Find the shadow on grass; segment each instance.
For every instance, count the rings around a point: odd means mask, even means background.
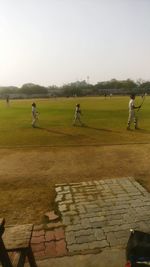
[[[136,129],[130,129],[129,133],[131,130],[131,132],[135,132],[141,134],[150,134],[150,130],[142,129],[143,128],[140,128]]]
[[[92,129],[98,131],[110,132],[119,133],[119,131],[115,131],[110,129],[103,128],[99,128],[93,127],[83,124],[84,125],[75,125],[72,127],[78,127]],[[68,134],[63,132],[57,131],[42,127],[36,126],[35,128],[45,131],[52,133],[59,134],[63,135],[70,136],[74,137],[74,135]]]
[[[98,131],[112,132],[119,133],[119,131],[115,131],[110,129],[102,128],[97,128],[86,125],[83,126],[83,127],[91,129]]]
[[[46,128],[37,126],[34,128],[38,129],[51,133],[60,134],[61,135],[72,136],[73,138],[73,135],[66,133],[58,131],[53,130]]]

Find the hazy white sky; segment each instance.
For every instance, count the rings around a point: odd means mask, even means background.
[[[20,86],[25,83],[31,82],[47,86],[53,84],[57,85],[85,79],[89,76],[89,82],[94,84],[100,81],[108,80],[113,78],[120,79],[125,79],[130,78],[135,80],[141,78],[146,80],[150,80],[150,0],[0,0],[0,85],[15,85]]]

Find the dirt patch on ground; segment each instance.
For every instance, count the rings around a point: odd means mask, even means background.
[[[108,178],[127,177],[132,176],[140,182],[150,191],[150,145],[121,145],[123,146],[73,147],[41,148],[29,149],[25,148],[11,149],[0,149],[0,217],[5,217],[8,224],[9,223],[24,223],[28,222],[41,223],[43,220],[43,214],[53,207],[55,194],[54,188],[56,183],[73,182],[95,180]]]

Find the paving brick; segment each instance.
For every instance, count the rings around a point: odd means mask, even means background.
[[[56,255],[59,256],[63,256],[67,255],[67,251],[66,244],[64,240],[60,240],[56,242]]]
[[[93,231],[94,235],[96,238],[96,240],[102,240],[106,239],[106,235],[104,233],[102,229],[94,229]]]
[[[86,209],[82,206],[78,206],[77,209],[80,214],[85,214],[86,213]]]
[[[88,243],[97,239],[95,237],[94,235],[88,235],[86,236],[82,236],[76,237],[76,242],[77,244]]]
[[[75,236],[75,232],[71,231],[69,232],[67,232],[65,233],[66,241],[68,245],[75,244],[76,242]]]
[[[86,199],[80,198],[74,198],[74,203],[76,204],[80,203],[79,204],[85,200]]]
[[[79,251],[79,246],[75,244],[71,245],[67,245],[67,248],[69,252],[72,252]]]
[[[76,210],[76,205],[74,204],[70,204],[69,206],[69,210]]]
[[[70,192],[70,190],[64,190],[60,193],[64,194],[65,197],[65,194],[69,194]]]
[[[56,249],[56,242],[52,241],[50,242],[46,242],[45,245],[45,253],[46,257],[56,257],[57,254]]]
[[[45,237],[43,236],[38,236],[36,237],[32,237],[31,242],[31,244],[35,244],[42,243],[45,241]]]
[[[46,231],[45,236],[45,241],[47,242],[51,242],[49,241],[55,240],[55,232],[53,231]]]
[[[67,247],[69,252],[84,251],[89,249],[89,243],[86,243],[82,244],[75,244],[68,246]]]
[[[65,199],[68,200],[72,199],[72,195],[70,194],[65,194]]]
[[[98,212],[102,209],[99,207],[94,208],[86,207],[85,206],[85,210],[84,210],[79,213],[83,213],[85,216],[85,213],[88,214],[94,213],[95,214],[94,217],[96,216],[97,212]]]
[[[80,224],[81,220],[80,222],[80,217],[78,216],[73,216],[71,221],[73,225],[74,224]]]
[[[60,205],[59,203],[59,210],[60,212],[68,210],[67,209],[67,208],[66,204],[62,204]]]
[[[73,200],[71,199],[69,200],[65,200],[64,199],[63,204],[72,204],[73,202]]]
[[[88,235],[88,236],[92,234],[93,234],[93,230],[90,228],[91,229],[81,230],[80,230],[76,232],[74,232],[74,235],[77,237],[84,236]]]
[[[94,201],[94,199],[95,199],[93,195],[88,195],[87,198],[89,201]]]
[[[63,198],[63,195],[57,195],[56,199],[55,197],[55,202],[61,202]]]
[[[93,217],[95,217],[95,213],[91,212],[92,213],[80,214],[79,213],[79,217],[82,219],[85,218],[89,218],[89,219]],[[97,214],[98,214],[98,213],[97,212]]]
[[[33,230],[34,231],[38,231],[43,230],[43,224],[39,224],[41,225],[34,225]]]
[[[58,217],[60,216],[56,215],[54,211],[50,211],[50,212],[45,213],[45,217],[46,215],[50,221],[54,221],[60,218]]]
[[[118,240],[113,232],[109,232],[108,234],[107,232],[107,240],[111,247],[114,246],[119,245],[119,241]]]
[[[62,222],[58,222],[56,223],[49,223],[45,226],[47,226],[47,229],[52,229],[60,227],[64,226],[63,225],[63,223]]]
[[[55,187],[59,187],[66,186],[68,184],[66,183],[58,183],[60,184],[55,184]]]
[[[43,235],[45,234],[44,230],[39,230],[41,231],[33,231],[32,236],[33,237],[45,236]]]
[[[64,229],[62,228],[58,228],[54,230],[55,239],[57,240],[64,239],[65,238]]]
[[[121,219],[117,220],[108,220],[108,225],[113,226],[117,226],[123,224],[123,220]]]
[[[91,227],[90,219],[88,218],[83,218],[85,219],[81,219],[81,225],[82,225],[84,229],[86,229],[90,227]]]
[[[92,228],[102,228],[106,226],[107,225],[107,221],[100,221],[96,222],[92,222],[91,225]]]
[[[82,182],[82,183],[83,186],[87,186],[89,184],[86,182]]]
[[[31,242],[31,246],[34,254],[34,252],[39,252],[40,250],[40,252],[45,250],[45,244],[44,243],[36,244],[32,244]]]
[[[107,215],[106,217],[108,221],[112,221],[110,220],[114,221],[115,220],[120,221],[120,219],[122,223],[123,221],[121,220],[125,219],[124,216],[124,214],[109,214],[111,215]],[[129,215],[128,216],[129,218]]]
[[[77,189],[76,188],[72,188],[72,190],[75,194],[77,191]]]
[[[79,214],[75,211],[69,211],[65,212],[65,215],[74,216],[72,215],[76,215]]]
[[[62,219],[64,225],[68,225],[71,224],[71,220],[70,216],[63,216]]]
[[[66,186],[63,186],[64,191],[68,191],[66,192],[70,191],[70,186],[66,185],[68,186],[64,185]]]
[[[67,232],[72,231],[76,231],[81,230],[84,228],[80,225],[82,224],[78,224],[74,225],[70,225],[65,228],[65,231],[69,231]]]
[[[105,221],[106,220],[106,216],[98,216],[100,217],[95,217],[89,218],[89,221],[92,222],[98,222]]]
[[[60,185],[59,187],[55,187],[55,190],[58,194],[58,192],[62,191],[62,187]]]
[[[101,240],[103,241],[98,241],[90,242],[89,245],[89,249],[103,248],[108,247],[109,247],[109,243],[105,240]]]
[[[34,252],[34,257],[38,260],[42,260],[46,258],[46,256],[45,251],[37,251],[39,252]]]

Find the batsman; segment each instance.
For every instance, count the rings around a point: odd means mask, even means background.
[[[132,121],[134,122],[134,128],[137,129],[138,129],[138,124],[137,117],[135,113],[135,109],[137,109],[137,113],[139,111],[144,101],[144,98],[142,104],[139,106],[135,106],[134,102],[135,98],[135,96],[133,93],[130,97],[129,106],[129,115],[128,119],[127,130],[130,130],[130,126]]]

